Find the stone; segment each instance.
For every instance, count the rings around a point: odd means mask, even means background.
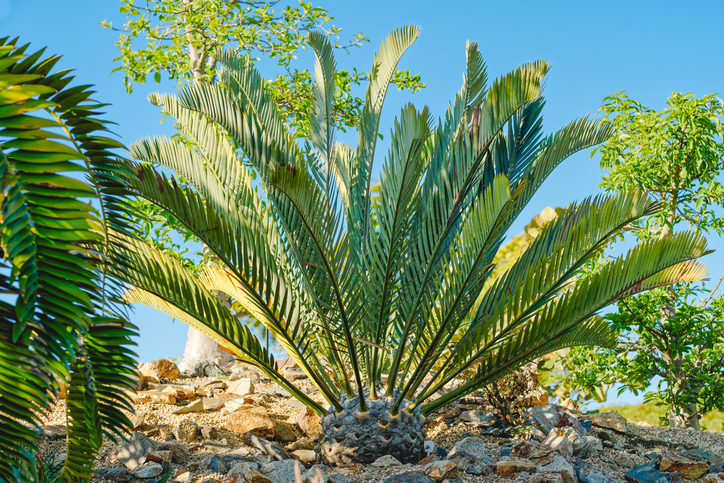
[[[264,408],[257,407],[246,410],[240,410],[229,414],[226,425],[226,429],[242,435],[251,434],[265,438],[273,438],[275,434],[274,431],[274,424],[267,412]]]
[[[263,472],[271,483],[290,483],[295,481],[294,467],[299,464],[296,460],[288,459],[289,460],[278,461],[274,461],[268,464],[263,467]]]
[[[338,473],[332,473],[328,475],[329,477],[329,483],[353,483],[350,479],[343,475]]]
[[[170,394],[178,401],[186,400],[191,399],[195,397],[195,389],[193,386],[185,385],[168,385],[161,391]]]
[[[170,413],[176,415],[178,414],[182,414],[200,412],[204,411],[204,406],[203,402],[200,398],[199,400],[192,401],[192,402],[185,406],[180,407]]]
[[[724,472],[724,460],[720,455],[698,448],[688,450],[684,453],[697,457],[698,457],[706,461],[709,465],[709,469],[710,473],[719,473]]]
[[[134,432],[129,440],[122,443],[110,454],[110,462],[119,461],[127,468],[132,471],[146,462],[147,456],[155,449],[155,443],[149,440],[144,436],[138,432]]]
[[[430,440],[426,440],[423,444],[423,448],[427,456],[428,455],[432,455],[436,447],[434,441]]]
[[[152,452],[147,456],[146,460],[159,463],[163,463],[165,461],[171,462],[173,458],[173,452],[169,450],[157,450]]]
[[[664,483],[668,481],[665,475],[659,471],[652,465],[641,465],[626,472],[624,476],[627,482],[632,483]]]
[[[321,436],[322,430],[321,419],[318,415],[308,408],[306,408],[297,415],[296,422],[300,429],[305,435],[314,440],[318,440]]]
[[[562,456],[556,455],[553,460],[553,461],[545,465],[538,467],[538,472],[557,474],[561,476],[563,483],[577,483],[577,476],[574,467]]]
[[[525,479],[526,483],[563,483],[563,480],[561,476],[557,474],[535,474],[530,476],[530,478],[526,480]]]
[[[591,435],[586,435],[585,438],[590,448],[594,450],[595,451],[603,451],[603,445],[601,440],[595,436]]]
[[[286,398],[290,398],[291,397],[291,393],[285,389],[279,386],[273,386],[266,389],[266,394],[278,396]]]
[[[161,404],[175,404],[176,400],[174,396],[168,393],[162,391],[156,390],[151,390],[147,391],[140,391],[135,394],[131,396],[135,404],[148,404],[152,403]]]
[[[243,462],[235,462],[226,475],[226,483],[246,483],[254,480],[258,481],[262,478],[267,478],[260,473],[258,463],[242,461]]]
[[[175,475],[174,480],[175,482],[182,483],[190,483],[191,481],[192,476],[190,472],[188,471],[180,471]]]
[[[539,429],[547,435],[551,429],[553,429],[558,423],[565,409],[554,404],[546,404],[528,409],[528,419],[539,427]]]
[[[138,429],[144,425],[145,421],[145,413],[138,413],[133,415],[131,419],[132,427],[134,429]]]
[[[664,450],[659,460],[659,470],[663,472],[680,472],[682,477],[689,479],[698,479],[709,471],[709,465],[700,457],[692,455],[687,455],[682,453],[669,450]]]
[[[573,446],[570,440],[566,436],[565,434],[558,434],[558,432],[549,434],[547,438],[542,443],[554,450],[558,451],[561,455],[565,457],[569,457],[573,456]]]
[[[188,419],[183,419],[176,424],[173,429],[173,433],[177,440],[184,443],[189,443],[195,440],[198,426],[194,420]]]
[[[617,454],[612,457],[612,461],[617,465],[622,468],[627,469],[631,469],[637,466],[635,462],[630,459],[627,455],[621,454]]]
[[[463,453],[470,454],[475,458],[487,463],[488,464],[492,463],[492,459],[489,453],[490,453],[481,439],[476,437],[468,437],[454,444],[453,452],[452,450],[448,456],[453,456],[454,453]]]
[[[442,460],[429,463],[425,468],[425,473],[436,481],[442,481],[448,479],[455,479],[460,477],[460,473],[456,464],[449,460]]]
[[[616,480],[599,470],[590,468],[581,468],[578,472],[578,476],[580,483],[616,483]]]
[[[710,474],[705,476],[704,483],[719,483],[724,482],[724,473],[719,473],[717,474]]]
[[[273,420],[275,437],[276,440],[284,442],[294,442],[298,437],[290,425],[284,422]]]
[[[526,460],[514,460],[511,459],[507,460],[501,460],[492,464],[497,475],[505,477],[514,477],[518,474],[523,472],[531,474],[536,473],[537,469],[535,464]]]
[[[202,360],[194,363],[185,371],[188,375],[201,378],[206,377],[220,377],[227,376],[225,372],[220,366],[213,362],[208,360]]]
[[[558,422],[556,426],[557,428],[569,427],[573,428],[578,434],[582,436],[586,436],[588,432],[579,421],[578,419],[568,413],[564,412]]]
[[[132,479],[133,475],[127,468],[123,467],[118,467],[114,468],[98,468],[97,473],[105,479],[116,482],[126,482]]]
[[[400,466],[403,464],[394,457],[390,455],[386,455],[379,458],[372,463],[371,466],[384,468],[389,467],[396,466]]]
[[[300,449],[292,452],[295,458],[304,463],[310,463],[316,461],[316,453],[314,450]]]
[[[230,413],[235,411],[252,409],[256,407],[254,404],[250,404],[246,402],[243,398],[238,398],[240,399],[235,399],[225,400],[225,404],[224,409]]]
[[[229,383],[226,392],[232,394],[243,396],[254,394],[255,390],[255,387],[252,380],[248,378],[242,378],[235,381]]]
[[[466,473],[476,475],[482,475],[490,473],[490,467],[472,454],[461,451],[452,450],[447,458],[447,459],[453,462]],[[488,464],[492,463],[492,455],[486,455]],[[431,455],[433,458],[435,455]]]
[[[185,465],[190,457],[190,453],[186,445],[180,442],[176,441],[167,441],[158,445],[157,450],[170,451],[172,454],[172,462],[177,464],[181,464]]]
[[[177,379],[181,377],[181,374],[177,365],[174,363],[166,359],[157,359],[143,364],[139,367],[139,371],[146,377],[152,377],[159,380],[164,379]]]
[[[273,442],[257,436],[252,433],[249,437],[253,445],[273,459],[278,460],[286,460],[291,459],[281,446]]]
[[[162,465],[154,462],[150,462],[136,469],[134,472],[135,477],[143,479],[153,478],[162,474],[164,470]]]
[[[623,433],[625,433],[627,429],[627,420],[619,414],[615,412],[602,412],[589,415],[589,418],[593,425],[600,428],[609,429]]]
[[[460,419],[475,425],[479,427],[489,427],[494,425],[498,420],[496,416],[492,412],[488,411],[483,411],[479,409],[473,409],[475,410],[463,411],[459,416]]]
[[[220,409],[225,406],[225,401],[215,398],[210,398],[206,397],[202,399],[203,409],[206,411],[215,411]]]
[[[555,456],[555,450],[548,446],[540,443],[525,441],[521,441],[511,449],[511,456],[517,458],[527,459],[538,465],[544,465],[553,461]]]
[[[549,433],[547,439],[542,443],[554,449],[561,449],[565,444],[560,440],[565,439],[571,443],[572,456],[586,457],[588,453],[589,447],[588,441],[571,427],[565,427],[561,428],[553,428]],[[559,452],[563,455],[563,450]]]
[[[224,458],[218,455],[212,455],[209,460],[207,467],[211,470],[217,473],[226,474],[230,469],[227,463]]]
[[[201,434],[204,439],[214,439],[217,435],[217,431],[215,427],[209,426],[202,426],[200,429]]]
[[[384,480],[383,483],[434,483],[435,481],[424,473],[417,471],[409,471],[404,473],[403,473],[392,476]]]

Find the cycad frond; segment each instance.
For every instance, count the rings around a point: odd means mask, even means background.
[[[382,105],[397,62],[420,32],[408,26],[391,33],[375,57],[356,147],[334,142],[333,124],[335,64],[330,44],[320,35],[309,36],[317,58],[310,124],[311,139],[297,140],[286,130],[261,79],[246,61],[227,51],[217,57],[226,69],[219,85],[197,85],[159,103],[179,109],[174,115],[216,125],[218,136],[227,136],[239,152],[209,160],[219,137],[195,135],[192,147],[177,156],[192,186],[184,192],[150,167],[139,166],[137,179],[129,181],[136,193],[171,212],[217,254],[224,267],[209,267],[197,284],[226,292],[263,323],[318,386],[338,414],[344,414],[351,399],[364,414],[369,400],[379,399],[379,388],[387,375],[386,392],[392,416],[405,407],[429,412],[546,352],[577,344],[608,344],[612,338],[609,325],[595,314],[604,306],[642,289],[703,276],[702,266],[688,262],[707,253],[703,239],[689,236],[643,245],[611,263],[600,275],[582,277],[584,265],[627,225],[659,209],[641,194],[589,199],[569,207],[542,231],[526,252],[497,281],[487,280],[502,241],[545,179],[569,155],[604,141],[611,131],[596,120],[581,118],[545,139],[542,134],[542,88],[548,65],[541,61],[526,64],[488,85],[486,67],[475,43],[468,44],[466,73],[462,87],[435,129],[431,128],[428,110],[405,106],[394,124],[378,184],[371,183]],[[263,231],[250,229],[248,220],[231,212],[231,196],[217,193],[225,183],[208,181],[190,164],[195,155],[218,178],[232,171],[229,162],[258,173],[259,198],[237,203],[239,212],[266,198],[268,209],[255,220]],[[223,335],[228,313],[208,323],[169,290],[140,285],[163,299],[194,316],[191,321]],[[451,381],[460,386],[432,403],[426,401],[440,389]],[[158,272],[145,284],[165,284],[165,273]],[[478,370],[470,382],[459,381],[462,371]],[[151,162],[154,158],[138,148],[136,156]],[[171,155],[154,160],[171,166]],[[250,173],[238,173],[238,179],[247,180]]]

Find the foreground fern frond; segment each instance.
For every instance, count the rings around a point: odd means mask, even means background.
[[[18,39],[0,38],[0,181],[2,185],[0,230],[3,253],[0,289],[7,297],[0,306],[0,482],[21,483],[38,480],[35,454],[40,431],[39,420],[65,382],[68,426],[66,457],[61,476],[68,482],[90,481],[93,466],[104,435],[114,438],[131,426],[122,409],[132,409],[127,390],[135,390],[135,356],[129,348],[136,329],[126,318],[122,282],[110,276],[109,266],[126,264],[119,237],[133,233],[126,221],[128,206],[122,198],[122,179],[128,178],[127,165],[111,152],[122,145],[105,136],[107,123],[97,117],[103,105],[92,100],[90,86],[67,87],[73,78],[68,71],[52,72],[60,56],[43,57],[43,50],[28,55],[28,45],[16,47]]]

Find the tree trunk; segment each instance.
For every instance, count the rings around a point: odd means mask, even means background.
[[[233,356],[224,350],[212,339],[193,328],[189,326],[183,359],[179,364],[179,368],[182,372],[187,371],[191,371],[198,362],[206,360],[219,364],[224,364],[234,360]],[[215,62],[214,58],[205,59],[205,53],[199,51],[192,43],[193,38],[191,33],[187,31],[187,37],[189,44],[189,57],[191,64],[193,76],[193,82],[196,84],[204,82],[203,75],[205,70],[205,66],[213,66]],[[216,293],[221,303],[230,308],[230,305],[226,296],[221,293]],[[209,256],[209,251],[207,246],[203,244],[203,250],[204,256]],[[188,6],[192,4],[192,0],[184,0],[184,4]]]

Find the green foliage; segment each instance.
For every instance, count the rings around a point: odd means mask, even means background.
[[[656,216],[645,219],[645,229],[640,232],[641,237],[655,236],[672,229],[678,222],[687,222],[694,229],[707,232],[712,230],[721,235],[724,228],[724,220],[716,211],[724,199],[724,188],[718,178],[724,169],[724,146],[722,118],[724,111],[723,102],[712,94],[698,99],[691,94],[671,93],[662,112],[651,109],[620,92],[604,99],[603,111],[615,134],[598,149],[601,156],[601,167],[608,171],[601,185],[609,191],[645,190],[661,201],[664,209]]]
[[[673,282],[699,280],[705,271],[695,259],[708,253],[704,238],[690,233],[644,242],[590,277],[577,277],[585,266],[620,230],[642,217],[656,214],[661,207],[639,192],[592,198],[568,207],[543,228],[524,253],[486,289],[496,255],[510,227],[550,173],[571,154],[603,142],[611,131],[599,122],[583,117],[552,135],[543,137],[541,87],[549,67],[542,61],[524,65],[488,84],[486,68],[476,44],[468,44],[465,81],[443,119],[434,124],[427,108],[403,107],[393,126],[378,186],[371,182],[383,102],[400,58],[419,35],[417,27],[403,27],[391,33],[377,52],[358,128],[357,147],[336,142],[334,115],[336,64],[328,38],[318,33],[309,36],[317,57],[309,139],[300,140],[287,126],[272,93],[248,60],[228,50],[214,52],[223,69],[219,84],[199,83],[180,89],[178,95],[155,94],[150,97],[198,149],[172,138],[145,138],[132,146],[134,175],[128,179],[131,193],[169,211],[209,248],[219,261],[195,276],[175,260],[140,240],[128,240],[129,266],[119,267],[118,275],[136,287],[127,298],[159,308],[204,331],[245,362],[253,364],[319,414],[329,413],[283,377],[273,358],[210,291],[223,291],[264,325],[317,386],[333,410],[341,410],[341,395],[356,396],[361,411],[367,411],[367,398],[392,397],[394,415],[406,398],[425,415],[494,381],[543,354],[581,344],[611,345],[614,335],[608,323],[595,316],[598,311],[621,298]],[[432,400],[433,396],[454,381],[455,388]],[[176,174],[189,185],[179,185]]]
[[[127,176],[124,162],[115,158],[111,151],[121,145],[105,136],[107,122],[96,118],[103,105],[92,100],[90,86],[67,87],[73,78],[68,71],[52,72],[60,56],[43,57],[43,50],[27,55],[28,45],[17,47],[17,39],[0,38],[0,172],[2,217],[0,227],[2,253],[0,286],[7,298],[0,302],[0,455],[0,482],[36,481],[38,477],[35,456],[39,434],[39,419],[63,385],[67,383],[68,442],[62,476],[68,482],[88,481],[103,434],[115,438],[131,424],[120,408],[132,409],[126,390],[134,388],[135,362],[129,348],[135,329],[125,318],[120,282],[107,275],[110,263],[123,264],[123,255],[118,249],[117,233],[128,232],[125,202],[119,198],[121,177]]]
[[[611,406],[606,405],[605,410],[615,411],[623,416],[630,422],[647,423],[655,426],[659,424],[662,419],[667,413],[666,408],[662,406],[656,406],[653,402],[643,404],[622,406],[615,405]],[[724,412],[716,411],[712,411],[703,415],[701,420],[702,428],[713,431],[720,431],[724,430]]]
[[[298,51],[307,48],[307,34],[313,31],[330,39],[338,39],[342,29],[330,24],[335,19],[324,9],[302,1],[297,5],[276,0],[272,2],[213,0],[153,0],[149,1],[121,0],[120,12],[126,15],[124,26],[117,28],[105,20],[101,26],[121,33],[117,44],[120,54],[115,60],[123,63],[113,71],[123,71],[126,88],[130,93],[134,82],[144,83],[150,74],[158,84],[163,71],[181,87],[192,82],[215,82],[218,78],[216,49],[229,48],[238,54],[247,56],[252,63],[262,59],[272,59],[286,72],[266,82],[266,86],[277,105],[284,123],[299,137],[309,137],[309,113],[314,101],[315,84],[310,71],[294,69],[292,63]],[[199,271],[203,260],[200,245],[187,243],[199,241],[195,235],[183,227],[174,216],[158,206],[138,200],[136,205],[140,230],[158,248],[181,261],[187,268]],[[369,74],[354,68],[350,71],[340,70],[335,75],[330,116],[337,127],[343,130],[359,125],[364,101],[352,92],[369,78]],[[415,92],[425,87],[419,74],[413,75],[408,71],[395,70],[391,80],[400,90],[407,89]],[[333,48],[348,50],[369,41],[359,32],[344,46],[335,41]]]
[[[698,418],[702,413],[724,406],[722,379],[724,359],[721,319],[721,297],[696,297],[707,292],[704,286],[683,285],[654,291],[619,303],[617,312],[608,316],[616,328],[619,342],[615,349],[574,349],[563,361],[549,362],[556,365],[552,384],[561,395],[576,393],[582,399],[605,399],[606,389],[617,382],[635,393],[645,391],[655,377],[660,377],[656,392],[646,393],[646,400],[653,400],[667,408],[670,424],[698,428]],[[608,171],[601,185],[609,191],[627,192],[632,189],[647,190],[662,203],[662,211],[644,218],[632,231],[639,240],[661,239],[671,236],[677,226],[686,222],[693,231],[722,233],[724,219],[716,212],[723,207],[724,189],[719,180],[724,166],[724,145],[722,121],[724,106],[714,95],[696,98],[691,94],[672,93],[662,111],[655,111],[619,93],[605,98],[602,109],[614,135],[597,149],[601,154],[601,166]],[[603,256],[592,267],[593,273],[607,263]]]
[[[620,343],[613,349],[599,349],[594,352],[575,348],[568,356],[567,368],[571,386],[591,393],[602,385],[612,385],[616,382],[622,382],[619,393],[629,390],[635,394],[645,392],[645,402],[651,401],[674,411],[684,411],[693,406],[696,412],[677,415],[681,417],[694,417],[713,410],[724,410],[724,333],[724,296],[714,297],[701,286],[684,284],[675,286],[673,302],[677,310],[671,320],[662,320],[661,314],[672,300],[669,290],[658,289],[618,303],[618,311],[607,316],[618,330]],[[659,377],[656,391],[646,392],[652,381]],[[687,385],[675,384],[682,378],[686,378]],[[668,412],[663,418],[668,421]]]

